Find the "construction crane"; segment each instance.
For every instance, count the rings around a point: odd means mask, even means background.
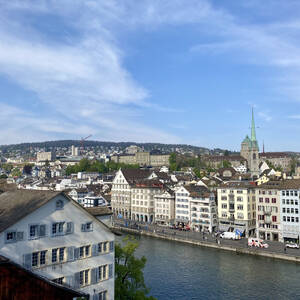
[[[81,152],[83,152],[84,148],[84,141],[85,141],[93,135],[90,135],[84,138],[81,138],[80,143],[81,146],[80,147]]]

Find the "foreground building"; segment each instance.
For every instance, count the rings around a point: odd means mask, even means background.
[[[161,193],[154,195],[155,213],[155,221],[157,224],[164,225],[171,225],[175,223],[175,196],[174,191],[173,191],[169,189],[164,189]]]
[[[0,194],[1,217],[0,222],[0,254],[38,275],[75,289],[96,298],[105,299],[114,299],[114,235],[109,228],[89,213],[80,205],[61,192],[15,190]]]
[[[218,209],[219,225],[219,229],[223,231],[227,231],[231,228],[236,229],[245,234],[246,237],[255,235],[256,227],[256,196],[255,185],[249,182],[229,182],[222,185],[217,189],[218,201]]]

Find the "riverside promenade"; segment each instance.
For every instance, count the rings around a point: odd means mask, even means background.
[[[161,239],[170,240],[182,243],[190,244],[198,246],[213,248],[222,250],[235,252],[237,254],[244,254],[260,256],[283,260],[300,263],[300,249],[292,249],[288,248],[284,251],[284,244],[279,242],[265,241],[269,244],[269,248],[265,249],[248,247],[247,243],[248,239],[243,237],[241,240],[227,240],[218,238],[212,234],[202,233],[190,231],[182,231],[152,224],[151,225],[138,223],[127,220],[123,220],[115,219],[114,221],[113,228],[121,231],[127,233],[147,236]]]

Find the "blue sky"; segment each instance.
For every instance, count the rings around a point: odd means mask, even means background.
[[[255,0],[240,1],[194,0],[82,0],[30,1],[0,0],[0,144],[61,139],[75,139],[92,134],[94,140],[178,143],[185,143],[213,148],[225,148],[239,151],[241,141],[249,131],[252,106],[255,110],[257,136],[261,148],[264,139],[266,151],[300,150],[300,141],[297,137],[300,130],[300,20],[300,2],[292,0],[287,1]]]

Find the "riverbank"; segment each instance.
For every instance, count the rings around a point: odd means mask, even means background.
[[[174,235],[173,236],[164,234],[161,232],[153,232],[142,230],[134,229],[118,226],[114,226],[114,228],[122,232],[152,237],[154,238],[167,240],[172,241],[204,247],[217,249],[234,252],[237,254],[246,254],[250,255],[268,257],[270,258],[284,260],[293,262],[300,263],[300,255],[283,254],[270,251],[268,249],[252,248],[246,248],[238,246],[228,245],[224,245],[222,240],[220,244],[206,241],[201,241]]]

